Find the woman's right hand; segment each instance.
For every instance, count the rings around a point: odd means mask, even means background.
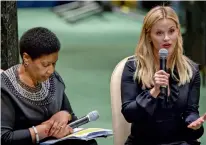
[[[160,86],[168,86],[169,82],[169,76],[171,75],[162,70],[160,70],[156,72],[154,76],[154,88],[157,90],[161,89],[160,88]]]
[[[160,86],[168,86],[169,84],[169,76],[171,75],[162,70],[160,70],[156,72],[154,76],[154,86],[151,90],[150,92],[153,97],[157,97],[160,92]]]

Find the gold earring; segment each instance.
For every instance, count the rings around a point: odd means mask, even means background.
[[[28,65],[27,61],[26,63],[25,61],[23,65],[25,66],[23,67],[25,67],[29,66]]]

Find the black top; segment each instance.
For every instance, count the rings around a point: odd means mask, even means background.
[[[1,75],[1,140],[3,145],[7,144],[12,145],[10,144],[27,145],[32,144],[32,139],[28,128],[38,125],[47,120],[53,115],[61,110],[65,110],[69,112],[72,116],[71,122],[77,119],[77,118],[73,112],[69,101],[65,93],[65,86],[63,81],[59,75],[55,71],[48,80],[44,82],[39,84],[36,88],[32,88],[22,83],[18,77],[17,73],[17,69],[20,65],[16,65],[5,71]]]
[[[156,98],[152,97],[149,91],[152,88],[143,89],[141,84],[134,80],[134,75],[136,68],[136,64],[135,57],[133,57],[128,59],[125,65],[122,76],[121,87],[122,111],[123,115],[128,122],[132,124],[131,130],[131,134],[128,138],[127,143],[129,145],[144,145],[169,144],[173,142],[184,141],[188,143],[192,141],[197,139],[202,136],[204,131],[202,127],[196,131],[187,128],[187,125],[199,118],[199,112],[198,112],[200,92],[200,75],[198,67],[195,63],[193,69],[193,74],[192,78],[190,82],[180,86],[178,86],[178,81],[170,76],[170,95],[166,106],[166,101],[162,95]],[[175,69],[174,74],[178,77],[177,69]]]

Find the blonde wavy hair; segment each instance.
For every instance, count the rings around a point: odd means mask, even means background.
[[[191,64],[192,64],[190,59],[183,55],[183,44],[182,37],[180,31],[180,26],[178,17],[174,10],[170,7],[166,6],[156,6],[148,12],[144,19],[143,27],[141,32],[140,39],[136,48],[135,52],[137,67],[134,77],[136,79],[141,82],[143,86],[141,87],[146,88],[151,88],[154,82],[153,81],[153,77],[156,71],[157,71],[154,64],[155,60],[152,44],[149,42],[150,31],[152,27],[158,20],[163,19],[169,19],[173,20],[176,24],[176,26],[179,31],[177,42],[175,47],[174,50],[173,54],[171,54],[171,62],[169,67],[171,70],[173,78],[174,76],[179,81],[178,85],[182,85],[188,82],[189,82],[192,77],[193,73]],[[179,77],[175,76],[173,72],[174,68],[175,67],[176,67],[178,72]]]

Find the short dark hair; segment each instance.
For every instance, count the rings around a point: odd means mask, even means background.
[[[20,40],[20,45],[19,43],[20,49],[20,53],[21,57],[23,57],[23,53],[27,53],[32,59],[35,59],[41,57],[41,56],[51,54],[59,51],[60,49],[60,42],[56,35],[48,29],[46,28],[40,27],[37,27],[30,29],[23,34]]]

